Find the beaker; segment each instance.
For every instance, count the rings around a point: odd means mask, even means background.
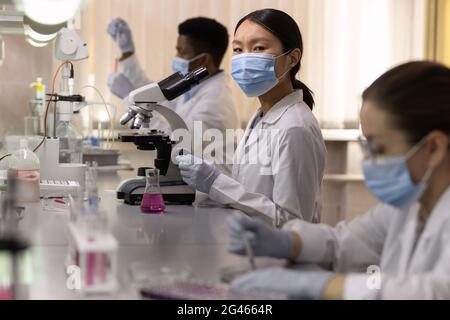
[[[164,212],[165,206],[163,198],[161,192],[159,178],[160,173],[159,169],[152,168],[146,170],[146,174],[145,177],[146,181],[146,185],[145,192],[141,204],[141,212],[146,213],[159,214]]]

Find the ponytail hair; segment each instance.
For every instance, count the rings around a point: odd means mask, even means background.
[[[291,71],[291,80],[293,84],[294,89],[301,89],[303,92],[303,101],[309,106],[312,111],[314,106],[315,102],[314,99],[314,95],[312,91],[307,85],[300,81],[296,79],[295,74],[295,73]]]
[[[284,52],[288,52],[298,48],[303,54],[303,42],[301,33],[298,25],[293,18],[286,13],[282,11],[274,9],[265,9],[261,10],[255,11],[247,15],[240,20],[237,25],[235,31],[236,32],[240,25],[247,20],[257,23],[275,35],[282,43],[284,48]],[[303,101],[308,105],[311,110],[313,110],[315,103],[312,91],[301,81],[297,80],[296,76],[300,70],[301,64],[300,60],[298,64],[293,67],[290,72],[290,78],[294,89],[299,89],[303,90]]]

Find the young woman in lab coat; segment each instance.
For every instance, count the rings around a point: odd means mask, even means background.
[[[295,79],[300,69],[303,50],[302,38],[298,25],[290,16],[280,10],[266,9],[251,13],[242,19],[236,27],[233,44],[232,76],[248,97],[258,97],[261,106],[250,120],[243,138],[236,151],[231,178],[222,174],[210,163],[197,159],[191,155],[177,157],[184,180],[202,192],[208,193],[212,200],[241,210],[251,215],[256,214],[267,222],[278,226],[289,219],[298,218],[317,223],[320,219],[321,201],[321,185],[324,171],[326,151],[320,128],[312,112],[314,102],[311,91],[301,82]],[[268,161],[258,161],[266,156]]]
[[[450,299],[450,68],[431,62],[413,62],[395,68],[379,78],[365,91],[361,117],[363,133],[366,138],[362,145],[366,155],[363,166],[367,186],[382,203],[370,210],[364,215],[349,223],[343,222],[334,227],[323,225],[315,225],[299,220],[290,222],[284,226],[283,231],[271,229],[260,222],[241,215],[233,216],[230,220],[230,251],[241,255],[245,252],[242,234],[247,233],[256,255],[288,258],[295,262],[318,264],[331,271],[300,272],[283,269],[267,269],[249,273],[235,280],[232,286],[243,289],[256,289],[283,292],[292,298],[369,299]]]

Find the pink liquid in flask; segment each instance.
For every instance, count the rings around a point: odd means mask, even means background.
[[[163,198],[161,194],[159,193],[145,193],[142,200],[141,205],[141,212],[143,213],[160,214],[164,212],[165,208],[165,206]]]

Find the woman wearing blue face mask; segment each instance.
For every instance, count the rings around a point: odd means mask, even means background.
[[[247,234],[256,255],[290,259],[296,262],[319,264],[329,271],[297,272],[281,269],[268,269],[247,274],[234,281],[233,286],[242,289],[255,289],[282,292],[292,298],[369,299],[450,299],[450,68],[431,62],[413,62],[395,68],[379,78],[364,93],[361,120],[364,137],[361,142],[365,156],[363,167],[367,187],[382,203],[373,208],[369,212],[349,223],[343,222],[336,226],[314,225],[299,220],[289,222],[282,231],[273,230],[257,221],[241,215],[230,217],[230,251],[237,254],[245,254],[245,245],[242,240],[242,234]]]
[[[299,218],[317,223],[320,219],[321,201],[321,185],[324,171],[326,152],[320,128],[312,112],[314,101],[311,91],[301,82],[297,80],[296,76],[300,69],[303,50],[302,36],[296,22],[284,12],[272,9],[266,9],[251,13],[243,18],[236,27],[233,44],[232,77],[248,97],[258,97],[261,106],[250,120],[246,132],[235,153],[232,177],[227,177],[219,173],[214,166],[189,155],[178,157],[182,174],[185,181],[199,190],[208,194],[212,200],[241,210],[251,215],[256,215],[277,226],[292,218]]]

